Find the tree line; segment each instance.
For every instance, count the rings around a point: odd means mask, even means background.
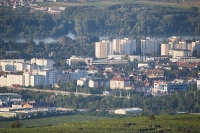
[[[92,95],[87,97],[83,97],[82,95],[75,96],[72,92],[71,94],[62,96],[62,95],[56,97],[56,99],[49,99],[52,94],[39,92],[33,93],[31,91],[27,91],[21,90],[22,91],[12,90],[8,90],[5,88],[1,88],[0,91],[3,92],[13,92],[22,95],[23,99],[28,100],[40,99],[44,101],[48,102],[57,107],[73,108],[74,110],[79,109],[87,109],[91,112],[95,112],[97,109],[102,111],[106,111],[108,109],[122,108],[126,108],[139,107],[143,109],[143,115],[147,115],[152,113],[155,114],[176,114],[177,111],[184,111],[190,113],[199,113],[200,109],[200,91],[196,91],[196,89],[190,88],[191,89],[187,92],[179,91],[171,95],[159,97],[154,97],[151,95],[145,95],[141,92],[137,92],[133,90],[129,91],[122,92],[125,96],[127,92],[128,93],[130,93],[131,97],[107,96],[94,96]]]
[[[13,36],[19,35],[22,36],[28,35],[39,36],[61,36],[67,34],[69,30],[75,31],[78,36],[91,35],[108,35],[110,36],[115,35],[122,36],[127,35],[131,36],[140,34],[145,35],[157,34],[184,33],[200,33],[200,27],[199,23],[200,17],[199,9],[193,6],[189,8],[179,8],[156,6],[152,6],[137,4],[118,4],[109,6],[104,9],[99,9],[93,6],[66,7],[65,11],[62,11],[60,15],[51,15],[46,12],[38,11],[30,12],[30,9],[26,7],[20,7],[14,10],[9,7],[0,7],[0,37]]]

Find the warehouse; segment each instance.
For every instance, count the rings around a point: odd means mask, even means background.
[[[115,114],[125,114],[129,113],[136,114],[143,111],[143,109],[139,108],[122,108],[124,109],[119,109],[115,110]]]

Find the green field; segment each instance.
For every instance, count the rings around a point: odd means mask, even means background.
[[[22,128],[23,127],[31,127],[42,126],[53,125],[62,124],[70,122],[78,122],[87,121],[98,120],[105,119],[108,117],[103,117],[89,116],[77,115],[73,115],[71,116],[59,116],[55,117],[41,118],[35,119],[21,120],[21,121],[23,124]],[[0,128],[8,128],[11,122],[12,121],[7,121],[9,122],[0,122]]]
[[[1,129],[1,132],[8,133],[13,132],[18,133],[25,133],[30,132],[28,133],[36,132],[40,133],[42,132],[55,133],[59,132],[60,133],[119,133],[117,132],[124,133],[136,132],[139,133],[161,133],[165,132],[170,133],[199,133],[200,131],[200,115],[177,115],[175,116],[156,116],[156,119],[152,121],[148,120],[147,117],[139,117],[121,118],[117,118],[102,120],[96,120],[85,122],[70,122],[65,124],[53,126],[39,127],[32,128],[6,129]]]
[[[133,4],[142,4],[152,6],[156,6],[154,5],[161,6],[171,7],[182,8],[187,8],[193,6],[200,7],[200,1],[193,1],[188,3],[188,2],[181,1],[180,3],[170,2],[160,2],[148,1],[132,0],[101,0],[103,1],[91,2],[78,2],[74,3],[64,2],[39,2],[39,5],[42,6],[47,6],[45,7],[52,6],[62,7],[75,6],[95,6],[102,9],[108,6],[110,6],[116,4],[132,3]]]

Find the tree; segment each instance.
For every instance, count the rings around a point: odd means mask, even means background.
[[[147,116],[148,120],[152,121],[155,120],[156,116],[155,118],[154,114],[150,114]]]
[[[18,128],[22,127],[23,123],[19,121],[15,121],[10,124],[10,128]]]

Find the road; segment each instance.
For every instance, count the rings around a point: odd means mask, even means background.
[[[71,92],[64,91],[54,90],[46,90],[42,89],[30,88],[16,87],[7,87],[7,89],[13,90],[11,89],[16,90],[27,90],[35,92],[40,92],[53,93],[59,95],[69,95]],[[99,96],[103,96],[100,94],[91,94],[85,93],[73,92],[75,95],[79,95],[88,96],[92,95]]]

